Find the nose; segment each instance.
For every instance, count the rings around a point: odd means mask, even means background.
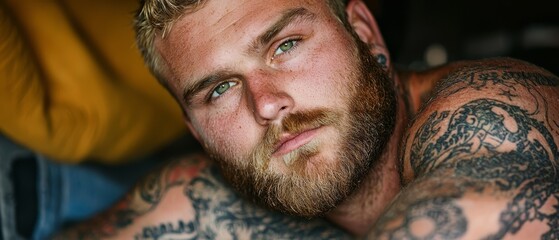
[[[257,122],[262,125],[266,125],[272,123],[272,122],[281,120],[285,115],[291,111],[294,105],[293,98],[286,92],[281,90],[274,86],[270,85],[265,85],[261,86],[254,86],[250,89],[252,97],[251,98],[254,116]]]

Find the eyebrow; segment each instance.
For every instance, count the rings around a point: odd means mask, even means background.
[[[183,100],[186,104],[190,105],[193,97],[203,90],[220,82],[226,79],[232,78],[239,77],[238,74],[234,74],[231,70],[224,69],[205,76],[198,81],[193,84],[189,86],[185,86],[183,92]]]
[[[314,19],[315,15],[305,8],[301,7],[302,8],[295,8],[286,10],[279,19],[270,26],[252,42],[250,43],[249,52],[256,52],[264,46],[266,45],[285,28],[295,21],[303,18],[306,19]],[[182,100],[188,105],[192,104],[192,98],[203,90],[226,79],[237,77],[240,77],[231,71],[226,69],[223,69],[207,75],[196,81],[190,85],[186,85],[183,89]]]
[[[282,14],[281,18],[269,27],[268,27],[266,31],[259,35],[250,45],[249,52],[255,52],[259,49],[268,44],[275,37],[285,28],[297,20],[304,19],[314,19],[316,15],[305,8],[301,7],[301,8],[288,9]]]

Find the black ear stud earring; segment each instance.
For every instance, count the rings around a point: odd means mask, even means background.
[[[375,57],[377,61],[382,67],[382,68],[386,69],[387,67],[387,57],[383,54],[379,54],[375,55]]]

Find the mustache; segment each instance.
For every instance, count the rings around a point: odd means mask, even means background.
[[[291,113],[284,118],[280,124],[272,124],[266,131],[261,142],[257,146],[252,154],[253,158],[256,162],[257,166],[264,168],[268,168],[268,163],[275,148],[280,141],[283,133],[292,134],[296,134],[311,129],[336,124],[342,115],[341,113],[336,112],[326,109],[315,109],[311,110]]]

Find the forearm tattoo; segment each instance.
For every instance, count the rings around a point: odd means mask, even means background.
[[[64,231],[55,236],[55,239],[104,239],[117,237],[122,230],[135,224],[135,220],[139,217],[151,212],[156,208],[169,189],[185,185],[190,180],[189,176],[194,176],[199,174],[200,169],[204,168],[206,164],[199,156],[194,155],[181,160],[170,161],[160,168],[147,175],[137,184],[133,190],[114,206],[105,212],[85,222]]]
[[[287,216],[261,208],[239,197],[222,179],[216,167],[212,166],[193,167],[192,161],[180,161],[180,164],[172,164],[164,169],[148,176],[141,183],[133,195],[138,196],[136,201],[129,201],[109,211],[96,219],[68,232],[62,239],[68,236],[72,239],[99,239],[117,237],[121,230],[138,224],[136,219],[155,210],[171,188],[182,188],[183,196],[189,200],[192,206],[176,206],[177,208],[188,207],[195,209],[195,215],[171,221],[158,221],[138,228],[134,234],[134,239],[295,239],[299,238],[312,239],[348,239],[352,237],[335,226],[321,219],[306,219]],[[184,178],[185,174],[194,178]]]
[[[486,93],[452,110],[434,111],[420,123],[415,124],[418,128],[408,141],[412,141],[411,148],[406,151],[416,179],[399,198],[400,204],[396,203],[378,224],[375,234],[391,239],[458,239],[465,236],[470,223],[457,201],[464,197],[466,193],[490,194],[507,199],[506,208],[500,212],[498,231],[487,235],[484,239],[499,239],[516,234],[528,223],[537,222],[546,224],[549,230],[542,235],[540,239],[559,239],[559,153],[557,144],[559,137],[558,113],[559,79],[549,73],[533,70],[522,71],[507,66],[493,68],[481,67],[472,69],[453,76],[436,90],[437,98],[450,98],[479,91]],[[421,221],[430,222],[434,227],[420,234],[410,230],[413,224]],[[554,203],[554,210],[542,209],[546,203]],[[555,107],[548,102],[553,100]],[[419,188],[423,193],[412,189]]]
[[[308,219],[291,217],[258,207],[242,199],[226,185],[215,167],[204,170],[200,176],[193,179],[185,190],[185,195],[191,200],[196,213],[195,219],[191,223],[196,230],[191,239],[294,239],[298,238],[313,239],[344,239],[350,237],[346,233],[321,219]]]

